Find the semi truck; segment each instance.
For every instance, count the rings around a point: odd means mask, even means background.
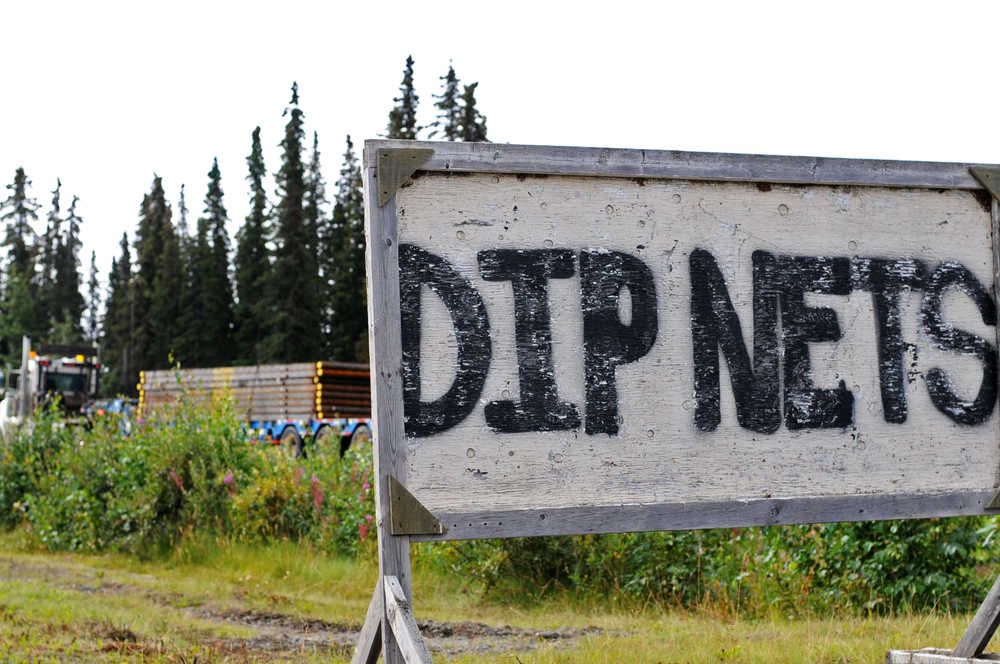
[[[248,430],[260,440],[282,446],[294,457],[326,453],[344,454],[348,447],[371,439],[371,409],[369,368],[367,364],[342,362],[318,361],[304,363],[189,369],[171,369],[140,372],[139,395],[139,414],[150,413],[182,397],[196,401],[207,401],[221,396],[232,399],[233,406],[246,420]]]
[[[26,419],[35,409],[56,399],[68,423],[83,423],[86,419],[86,408],[98,393],[100,385],[99,347],[95,345],[79,345],[40,343],[33,347],[30,337],[23,337],[22,342],[22,356],[20,369],[5,371],[3,377],[3,394],[0,403],[0,428],[5,429]]]

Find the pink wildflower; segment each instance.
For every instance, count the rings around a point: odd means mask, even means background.
[[[304,470],[302,467],[298,467],[293,477],[293,481],[297,482],[303,478],[304,474]]]
[[[231,474],[226,474],[222,480],[228,491],[232,496],[236,493],[235,480],[234,476]]]
[[[324,493],[320,485],[320,482],[316,475],[313,475],[311,479],[311,487],[312,499],[314,511],[319,511],[324,501]]]
[[[368,535],[369,531],[369,525],[367,521],[366,521],[359,524],[358,529],[361,543],[365,541]]]
[[[181,479],[174,470],[170,470],[168,474],[180,491],[184,492],[185,491],[183,483]]]

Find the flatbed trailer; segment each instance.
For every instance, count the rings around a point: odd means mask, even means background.
[[[150,412],[181,398],[206,401],[223,396],[231,399],[234,407],[245,417],[248,430],[261,440],[283,445],[295,456],[325,451],[336,451],[341,454],[351,445],[371,438],[370,414],[371,410],[369,367],[365,364],[343,362],[317,361],[317,362],[218,368],[140,371],[139,396],[139,413]]]

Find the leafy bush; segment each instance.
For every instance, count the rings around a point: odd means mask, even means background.
[[[24,500],[33,493],[44,477],[52,472],[54,456],[68,444],[71,434],[62,424],[56,403],[47,408],[39,411],[30,426],[22,427],[10,431],[2,442],[3,446],[0,450],[0,526],[9,529],[21,521],[25,512]]]
[[[350,447],[342,459],[338,456],[324,456],[302,460],[294,460],[272,450],[258,450],[258,462],[247,479],[247,485],[234,494],[232,502],[233,533],[243,541],[265,541],[276,538],[309,541],[321,550],[352,555],[371,547],[374,539],[374,497],[371,482],[371,448],[357,449]]]
[[[0,526],[8,529],[22,524],[35,543],[53,550],[121,550],[149,553],[187,546],[194,539],[206,537],[250,543],[288,540],[333,554],[373,556],[374,533],[371,448],[349,449],[343,459],[337,455],[295,460],[249,437],[226,399],[205,405],[183,397],[177,404],[142,421],[128,422],[110,416],[89,430],[64,426],[56,406],[39,412],[30,423],[8,434],[0,451]],[[980,571],[997,561],[997,518],[975,518],[497,540],[420,545],[417,559],[472,580],[488,595],[531,602],[560,591],[583,599],[614,597],[688,607],[707,604],[716,609],[751,615],[841,610],[880,612],[937,606],[961,611],[975,607],[991,580]]]
[[[275,449],[250,439],[226,398],[207,404],[183,397],[175,404],[142,420],[127,423],[114,416],[98,421],[92,429],[65,426],[55,408],[37,413],[30,423],[14,431],[3,444],[0,471],[0,523],[7,529],[23,523],[37,543],[52,550],[126,550],[146,553],[178,546],[189,535],[215,535],[238,538],[250,542],[279,538],[311,541],[324,550],[350,555],[371,547],[373,508],[370,450],[349,450],[342,461],[339,456],[303,461],[288,459]]]
[[[475,580],[488,595],[531,602],[557,591],[585,598],[620,594],[635,601],[690,607],[707,604],[714,608],[749,615],[845,610],[876,613],[936,607],[970,611],[980,602],[992,580],[978,572],[982,565],[997,561],[994,518],[974,518],[852,523],[679,532],[639,533],[445,543],[421,549],[419,557],[438,567]]]

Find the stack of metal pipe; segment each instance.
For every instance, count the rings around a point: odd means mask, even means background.
[[[321,361],[320,362],[197,369],[181,369],[146,371],[140,373],[139,394],[140,413],[150,412],[181,398],[205,403],[213,398],[230,398],[235,408],[252,421],[271,420],[308,420],[336,418],[369,418],[371,414],[370,384],[368,364]]]

